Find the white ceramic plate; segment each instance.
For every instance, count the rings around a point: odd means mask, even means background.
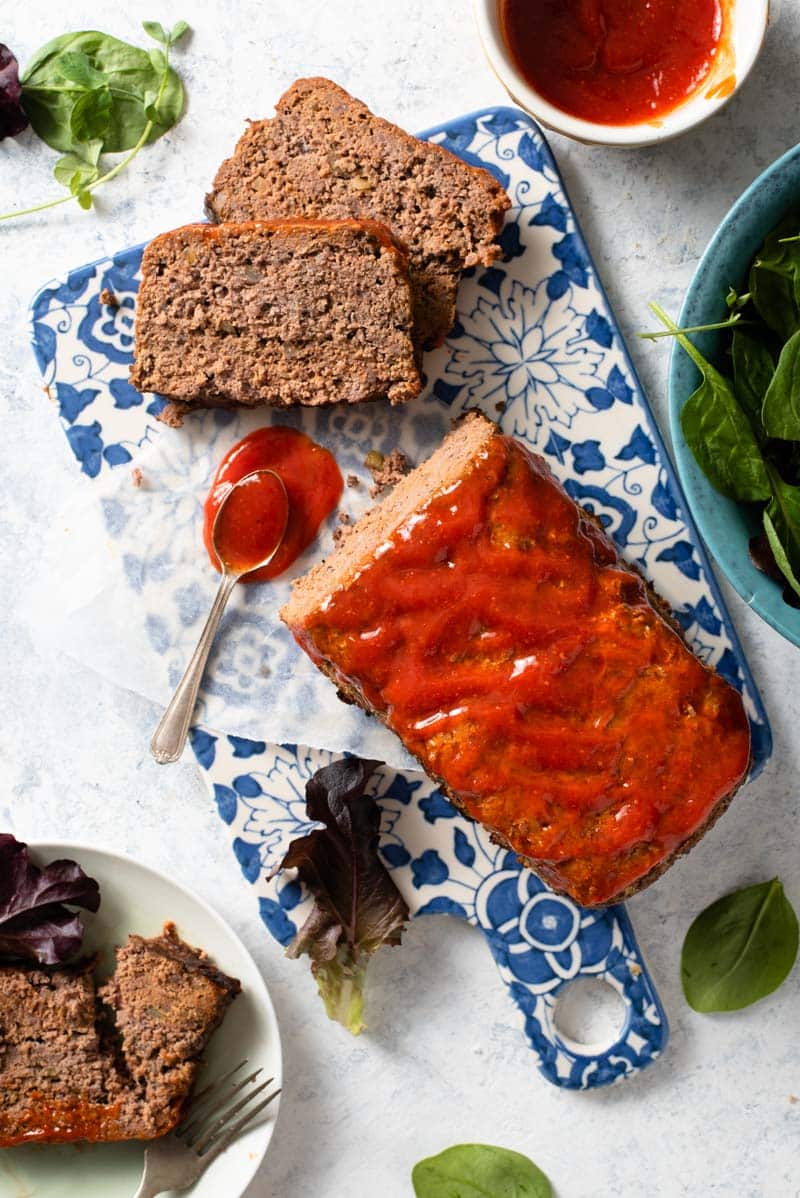
[[[242,990],[210,1043],[204,1077],[219,1076],[244,1057],[281,1083],[281,1047],[276,1016],[263,979],[243,944],[226,924],[204,901],[162,874],[115,853],[76,844],[30,844],[31,856],[39,866],[57,858],[71,858],[100,883],[101,905],[97,915],[85,914],[85,950],[101,953],[100,973],[113,969],[113,951],[132,931],[149,937],[160,933],[165,922],[171,919],[186,942],[205,949],[220,968],[241,981]],[[144,1144],[29,1146],[0,1151],[0,1198],[132,1198],[142,1174]],[[238,1139],[184,1195],[194,1198],[240,1198],[263,1159],[273,1133],[279,1099],[268,1108],[268,1117]]]

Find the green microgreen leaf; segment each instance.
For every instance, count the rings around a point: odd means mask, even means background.
[[[170,36],[162,25],[156,21],[143,21],[142,26],[144,30],[149,36],[163,45],[168,46],[171,40]]]
[[[189,24],[184,20],[179,20],[174,25],[170,33],[169,39],[170,45],[174,45],[179,40],[189,31]]]
[[[66,80],[88,90],[106,86],[106,79],[103,72],[96,70],[85,53],[78,51],[67,51],[56,58],[54,66],[58,73]]]

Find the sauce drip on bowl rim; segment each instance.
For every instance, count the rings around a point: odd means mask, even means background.
[[[570,115],[599,124],[626,125],[657,121],[694,94],[713,72],[727,30],[727,0],[588,0],[498,0],[502,35],[524,79],[547,101]]]
[[[314,539],[323,521],[335,507],[342,493],[343,480],[333,455],[299,430],[284,426],[272,426],[255,430],[235,444],[223,458],[218,468],[204,507],[204,543],[214,568],[221,569],[212,538],[217,514],[235,484],[253,474],[254,479],[237,488],[225,507],[216,530],[216,539],[231,570],[237,571],[263,559],[280,534],[277,524],[281,506],[276,500],[278,484],[271,474],[257,471],[275,471],[285,488],[289,503],[289,515],[283,539],[270,565],[243,575],[242,582],[265,581],[281,575]]]

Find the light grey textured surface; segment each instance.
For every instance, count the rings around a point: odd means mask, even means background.
[[[369,1004],[370,1031],[356,1042],[326,1021],[305,965],[284,960],[258,922],[254,893],[239,877],[200,780],[189,765],[158,769],[146,748],[158,712],[60,657],[47,658],[25,637],[20,617],[36,566],[37,540],[82,481],[40,384],[27,341],[26,308],[34,289],[65,270],[196,217],[217,162],[231,149],[246,116],[261,116],[296,75],[326,73],[411,130],[506,99],[483,59],[466,0],[310,0],[306,3],[199,0],[185,6],[76,0],[68,7],[30,0],[3,8],[1,36],[24,62],[41,43],[68,28],[98,28],[135,40],[140,18],[189,19],[196,31],[179,55],[190,98],[185,121],[107,189],[90,215],[71,205],[34,218],[0,225],[0,397],[3,407],[2,486],[2,756],[6,786],[0,801],[0,827],[24,838],[84,840],[129,853],[200,891],[240,933],[266,974],[283,1028],[287,1083],[278,1136],[247,1198],[407,1198],[413,1161],[456,1141],[475,1140],[505,1144],[530,1154],[549,1174],[560,1198],[633,1195],[786,1198],[799,1194],[800,1120],[800,969],[774,997],[730,1017],[703,1017],[688,1011],[680,991],[678,964],[682,936],[696,912],[726,890],[779,873],[799,909],[798,805],[800,655],[725,591],[773,722],[776,753],[763,778],[743,792],[703,844],[629,908],[672,1022],[672,1041],[663,1060],[630,1084],[586,1095],[556,1091],[537,1075],[481,937],[453,921],[439,918],[415,922],[403,946],[375,961]],[[644,151],[603,151],[551,138],[572,198],[656,413],[664,428],[667,349],[634,341],[631,332],[649,323],[645,302],[653,296],[675,312],[707,238],[743,186],[795,140],[800,12],[792,0],[778,0],[763,55],[744,89],[717,119],[673,144]],[[55,195],[51,152],[27,135],[0,145],[0,210]],[[0,1171],[0,1198],[19,1197]]]

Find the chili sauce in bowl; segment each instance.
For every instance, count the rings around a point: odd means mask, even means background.
[[[636,146],[670,138],[708,118],[732,96],[751,68],[761,46],[768,21],[768,0],[475,0],[476,17],[489,61],[513,98],[547,127],[587,142]]]

